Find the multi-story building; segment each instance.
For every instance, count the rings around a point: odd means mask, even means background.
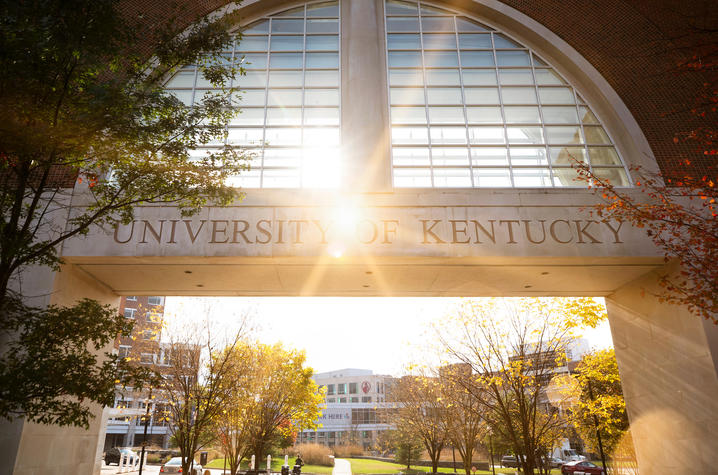
[[[352,443],[368,448],[375,446],[380,433],[392,427],[384,419],[382,410],[392,404],[387,401],[387,393],[395,378],[387,375],[376,375],[370,370],[348,368],[329,372],[315,374],[313,378],[320,387],[326,388],[326,406],[319,420],[321,427],[315,430],[304,430],[299,435],[298,441],[303,444],[312,442],[330,446]]]
[[[139,391],[132,388],[122,388],[118,386],[116,393],[114,407],[110,409],[105,440],[105,450],[112,447],[138,446],[142,443],[145,431],[144,416],[147,412],[147,404],[150,404],[149,412],[150,416],[147,422],[147,440],[149,445],[156,445],[166,448],[169,442],[170,430],[165,415],[167,402],[156,396],[150,400],[148,391]],[[125,296],[121,298],[120,309],[126,318],[135,320],[135,324],[131,335],[115,339],[115,350],[121,356],[132,359],[142,365],[152,366],[161,373],[168,367],[168,356],[160,340],[164,311],[165,297],[157,296]]]

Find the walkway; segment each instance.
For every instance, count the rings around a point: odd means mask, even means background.
[[[352,475],[351,469],[351,465],[349,461],[345,459],[334,459],[334,466],[333,470],[332,475]]]

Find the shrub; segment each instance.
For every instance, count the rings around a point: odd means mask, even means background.
[[[343,444],[334,447],[334,453],[335,457],[343,458],[364,455],[364,450],[362,446],[357,444]]]
[[[329,447],[319,444],[311,443],[309,444],[303,444],[295,446],[295,452],[300,454],[305,464],[327,466],[333,466],[333,458],[330,457],[331,451]]]

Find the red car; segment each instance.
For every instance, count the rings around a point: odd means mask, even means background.
[[[569,462],[561,466],[561,473],[564,475],[578,473],[582,473],[594,475],[605,475],[604,470],[600,467],[590,462],[586,461],[572,461],[574,462]]]

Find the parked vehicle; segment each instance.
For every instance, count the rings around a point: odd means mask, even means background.
[[[168,461],[160,467],[160,473],[182,473],[182,461],[181,457],[173,457]],[[202,465],[195,463],[192,468],[190,475],[202,475]]]
[[[566,462],[573,461],[585,461],[586,457],[579,454],[576,450],[569,447],[560,447],[553,450],[552,457],[558,458]]]
[[[502,457],[501,462],[501,466],[505,468],[519,468],[520,464],[516,456],[514,455],[506,455]]]
[[[602,468],[590,462],[586,461],[573,461],[564,464],[561,468],[561,474],[566,475],[576,473],[581,473],[595,475],[606,475]]]
[[[558,457],[551,457],[547,459],[547,463],[550,468],[560,468],[565,462],[565,461]]]
[[[138,454],[129,448],[123,448],[115,447],[106,451],[104,459],[106,465],[110,465],[111,463],[120,464],[120,455],[130,455],[126,462],[131,464],[138,460]]]

